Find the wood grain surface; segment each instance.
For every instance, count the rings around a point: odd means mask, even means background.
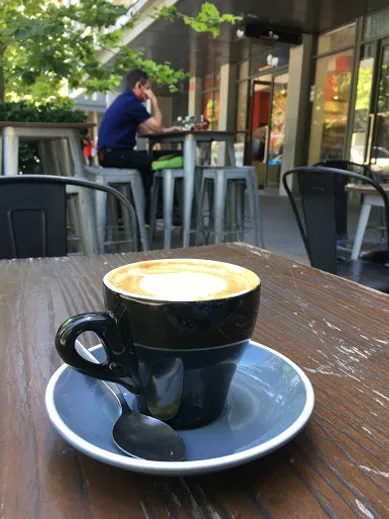
[[[366,184],[347,184],[345,188],[347,192],[352,192],[360,194],[370,194],[374,195],[381,196],[380,194],[374,186]],[[387,183],[383,183],[385,184],[380,184],[381,188],[387,193],[389,194],[389,184]]]
[[[230,244],[226,245],[163,252],[51,259],[9,260],[0,262],[0,362],[1,440],[0,519],[228,519],[285,518],[289,519],[354,518],[364,519],[389,518],[389,296],[250,246]],[[145,259],[180,256],[222,260],[242,265],[258,272],[263,284],[261,306],[254,339],[278,350],[300,365],[310,377],[316,393],[315,411],[307,427],[295,439],[275,453],[246,465],[222,473],[186,478],[160,478],[130,473],[100,463],[77,452],[58,436],[48,420],[44,404],[44,393],[48,380],[60,363],[53,344],[54,334],[60,323],[69,316],[86,311],[102,309],[102,278],[107,271],[119,265]]]

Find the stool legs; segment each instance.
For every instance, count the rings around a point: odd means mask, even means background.
[[[204,205],[206,190],[206,184],[207,182],[203,175],[201,179],[201,185],[199,194],[198,198],[197,211],[196,222],[195,245],[200,245],[201,241],[201,238],[204,234]]]
[[[154,177],[154,184],[151,193],[150,221],[149,238],[150,245],[152,243],[155,232],[156,221],[157,217],[158,201],[161,181],[161,177]]]
[[[105,192],[96,190],[95,195],[95,204],[96,222],[98,237],[99,253],[104,255],[104,248],[105,238],[107,205],[107,195]]]
[[[18,149],[19,151],[19,137],[15,133],[14,128],[5,128],[3,132],[3,153],[4,175],[9,176],[18,174],[19,160]]]
[[[200,243],[199,242],[203,225],[204,198],[207,185],[214,188],[213,200],[212,223],[214,231],[213,243],[219,243],[223,241],[225,236],[226,218],[230,234],[232,234],[234,239],[244,240],[244,229],[245,217],[244,213],[245,199],[245,192],[246,186],[250,218],[252,222],[255,245],[264,247],[264,242],[262,224],[260,213],[260,200],[255,169],[246,167],[247,168],[225,169],[212,168],[204,170],[201,185],[201,193],[198,214],[198,220],[196,236],[196,244]]]
[[[147,232],[146,231],[144,215],[145,215],[145,200],[143,188],[140,175],[137,175],[131,179],[131,184],[136,215],[138,220],[138,224],[140,235],[142,247],[143,251],[149,251]]]
[[[124,238],[127,243],[131,241],[131,239],[134,235],[131,229],[132,225],[131,219],[132,220],[131,216],[125,208],[121,207],[122,212],[123,226]],[[123,184],[118,186],[118,190],[128,199],[130,199],[130,188],[128,184]]]
[[[255,236],[255,244],[265,249],[265,246],[262,221],[260,209],[260,199],[258,187],[257,182],[256,172],[253,171],[250,176],[248,184],[248,191],[251,190],[253,194],[254,200],[254,214],[253,225]]]
[[[166,250],[171,248],[172,219],[174,199],[175,178],[170,170],[166,170],[164,173],[162,182],[163,184],[163,198],[164,202],[163,205],[164,227],[164,249]]]
[[[244,241],[244,226],[245,220],[244,222],[245,216],[245,190],[246,186],[244,182],[243,182],[236,186],[237,192],[237,217],[238,237],[239,241]]]
[[[214,204],[214,243],[217,244],[222,242],[224,237],[224,229],[225,209],[227,189],[227,180],[225,174],[217,174],[215,181]]]

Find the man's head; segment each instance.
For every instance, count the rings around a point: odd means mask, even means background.
[[[127,89],[132,89],[132,90],[136,96],[141,102],[145,102],[147,99],[145,92],[145,90],[149,90],[151,86],[151,82],[147,73],[140,69],[134,69],[129,72],[128,73],[126,78],[127,82]]]

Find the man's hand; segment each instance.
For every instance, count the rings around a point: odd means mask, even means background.
[[[144,92],[145,96],[151,101],[156,101],[157,99],[155,95],[151,89],[145,89]]]
[[[164,133],[177,132],[181,132],[182,130],[183,129],[178,126],[171,126],[173,127],[166,128],[165,127],[163,131]]]

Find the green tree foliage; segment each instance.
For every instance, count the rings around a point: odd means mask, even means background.
[[[167,84],[173,91],[186,75],[183,70],[174,70],[169,63],[158,64],[151,60],[144,59],[142,50],[128,48],[123,41],[123,34],[137,24],[137,17],[121,5],[113,5],[109,0],[80,0],[78,4],[68,6],[57,0],[3,0],[0,10],[0,100],[8,100],[33,99],[37,101],[45,101],[56,98],[64,87],[71,89],[85,88],[87,93],[114,91],[119,84],[124,72],[131,68],[139,66],[146,69],[157,84]],[[205,1],[196,17],[183,16],[175,7],[164,7],[155,12],[155,17],[173,20],[180,20],[198,32],[209,32],[218,37],[222,23],[234,24],[239,18],[229,14],[222,15],[213,4]],[[107,65],[99,59],[103,51],[110,51],[115,58]]]

